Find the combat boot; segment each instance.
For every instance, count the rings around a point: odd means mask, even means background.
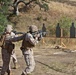
[[[14,63],[14,65],[13,69],[16,69],[20,67],[21,66],[16,63]]]
[[[21,75],[25,75],[23,72]]]
[[[31,73],[29,74],[23,73],[20,75],[31,75]]]
[[[26,72],[23,71],[21,75],[27,75]]]
[[[8,72],[7,75],[13,75],[13,73],[12,72]]]
[[[6,73],[9,75],[10,75],[10,72]]]

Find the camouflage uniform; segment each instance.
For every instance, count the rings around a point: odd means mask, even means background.
[[[24,57],[26,64],[27,67],[25,69],[22,73],[21,75],[25,75],[29,74],[33,71],[35,67],[35,63],[34,59],[33,52],[32,48],[35,46],[38,41],[37,42],[37,37],[34,38],[32,34],[33,33],[39,30],[38,29],[35,25],[33,25],[29,27],[29,31],[30,30],[27,34],[26,32],[26,36],[24,36],[25,34],[19,37],[17,37],[10,40],[14,42],[25,39],[25,43],[23,42],[22,41],[22,45],[21,49],[24,56]],[[30,45],[31,47],[28,46]],[[28,44],[28,45],[27,46],[27,44]],[[31,45],[32,45],[33,46],[31,46]]]
[[[10,65],[11,53],[9,53],[7,49],[5,48],[7,47],[2,47],[2,54],[3,66],[1,71],[1,75],[5,75],[5,72],[9,73],[7,74],[10,75],[10,69],[11,71]],[[4,32],[5,36],[4,42],[6,43],[10,43],[9,42],[8,40],[11,38],[15,37],[15,35],[12,31],[11,33],[12,29],[12,26],[11,25],[7,25],[6,29],[5,30],[5,34]]]
[[[35,67],[35,63],[34,59],[33,52],[32,48],[28,48],[27,46],[27,48],[22,50],[26,64],[27,66],[23,72],[24,75],[27,73],[28,74],[29,74],[33,71]],[[30,43],[35,44],[36,44],[37,41],[34,39],[30,33],[27,33],[26,37],[27,38],[25,39],[30,41]]]
[[[14,65],[13,69],[16,69],[17,67],[17,58],[14,50],[13,49],[11,56],[11,62],[12,60]]]

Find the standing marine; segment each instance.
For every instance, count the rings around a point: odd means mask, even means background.
[[[24,71],[23,71],[21,75],[27,75],[31,74],[34,70],[35,66],[35,62],[34,58],[33,49],[38,42],[39,36],[41,35],[38,34],[38,30],[37,26],[33,25],[29,26],[29,31],[21,36],[13,38],[14,39],[10,39],[10,41],[14,42],[22,40],[22,44],[21,48],[20,48],[23,54],[25,62],[26,62],[26,66]]]
[[[7,28],[6,26],[5,30],[0,39],[0,43],[2,55],[3,67],[2,65],[1,75],[5,75],[6,71],[8,75],[11,75],[11,69],[10,65],[11,55],[15,54],[13,52],[13,50],[15,46],[11,41],[8,40],[15,37],[15,34],[11,31],[13,30],[12,25],[7,25]],[[16,56],[15,59],[14,57],[15,61],[17,61]],[[2,46],[1,44],[2,42]]]

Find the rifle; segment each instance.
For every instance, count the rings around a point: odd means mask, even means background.
[[[40,41],[41,40],[43,36],[42,35],[42,30],[38,30],[38,32],[36,32],[32,33],[32,34],[35,39],[35,36],[33,35],[39,34],[38,41]],[[25,32],[23,32],[11,31],[14,32],[16,34],[25,34]]]
[[[43,36],[42,35],[42,30],[38,30],[38,32],[36,32],[32,33],[32,34],[35,39],[34,35],[39,34],[38,41],[40,41],[41,40]]]
[[[16,34],[26,34],[23,32],[18,32],[14,30],[12,32]]]

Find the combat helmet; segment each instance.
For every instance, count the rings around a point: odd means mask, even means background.
[[[7,25],[6,29],[5,27],[5,32],[11,32],[13,30],[12,25]]]
[[[34,32],[38,31],[38,27],[34,25],[30,25],[32,26],[29,26],[29,31]]]

